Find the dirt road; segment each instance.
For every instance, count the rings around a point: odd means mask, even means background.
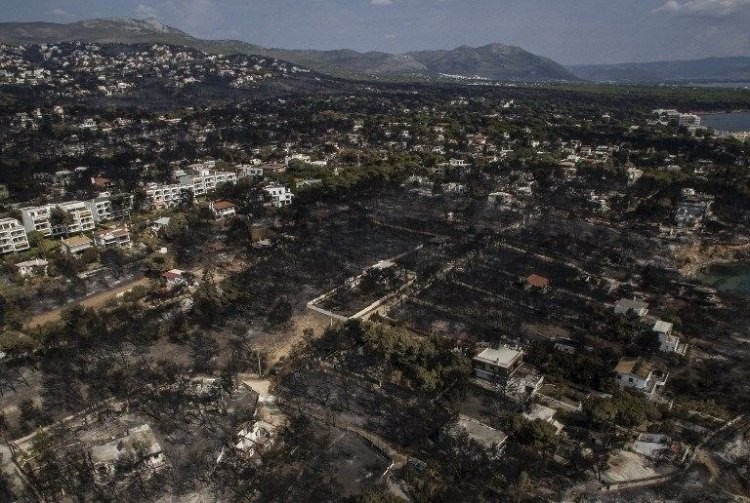
[[[119,294],[137,286],[149,286],[149,278],[140,278],[119,285],[111,289],[94,294],[81,300],[72,302],[62,307],[32,316],[25,324],[25,328],[34,328],[49,323],[53,323],[59,321],[62,313],[65,309],[73,305],[79,304],[85,307],[92,308],[97,308],[104,305]]]

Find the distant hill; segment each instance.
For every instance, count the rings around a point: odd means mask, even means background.
[[[337,50],[329,51],[269,49],[237,40],[202,40],[152,19],[138,20],[127,18],[89,20],[66,24],[50,23],[0,23],[0,42],[15,44],[35,44],[77,40],[100,43],[164,43],[195,48],[209,53],[262,55],[284,60],[321,72],[340,76],[361,77],[435,78],[446,75],[495,80],[526,81],[556,81],[579,80],[570,71],[552,60],[532,54],[518,47],[496,44],[475,48],[464,46],[448,51],[423,51],[398,54],[379,52],[362,53],[351,50]]]
[[[713,57],[696,60],[671,61],[598,65],[591,65],[569,66],[569,70],[582,79],[602,82],[643,83],[664,83],[671,82],[675,83],[696,82],[750,82],[750,57]]]

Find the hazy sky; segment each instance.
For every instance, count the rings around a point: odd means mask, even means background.
[[[1,0],[0,21],[45,21],[66,22],[97,17],[155,17],[167,24],[203,38],[235,38],[269,47],[330,49],[341,48],[395,52],[424,49],[451,48],[465,44],[475,46],[496,42],[515,45],[565,64],[686,59],[713,56],[750,55],[750,0]]]

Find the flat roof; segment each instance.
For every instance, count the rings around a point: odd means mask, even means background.
[[[617,305],[628,309],[639,310],[648,308],[648,303],[634,299],[622,298],[617,303]]]
[[[656,367],[653,363],[639,358],[634,358],[622,357],[615,368],[615,373],[622,374],[633,375],[641,378],[646,379]]]
[[[74,236],[63,240],[64,244],[69,247],[74,247],[87,245],[91,245],[91,239],[86,236]]]
[[[460,415],[456,425],[451,431],[455,431],[458,429],[462,429],[466,431],[469,437],[481,445],[486,448],[497,447],[502,446],[507,439],[507,435],[501,431],[496,429],[468,416]]]
[[[555,415],[557,411],[554,409],[540,404],[534,403],[531,407],[530,411],[522,414],[525,419],[532,421],[538,419],[547,422],[551,421]]]
[[[525,279],[529,285],[534,287],[541,288],[545,288],[549,286],[550,280],[547,278],[536,274],[532,274]]]
[[[652,330],[655,332],[666,333],[670,332],[673,328],[673,324],[665,321],[659,320],[654,324],[654,325]]]
[[[522,356],[523,352],[504,347],[503,348],[495,349],[488,348],[484,350],[473,359],[488,364],[506,368],[510,367],[514,362]]]

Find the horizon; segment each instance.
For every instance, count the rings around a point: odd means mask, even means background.
[[[39,23],[65,25],[94,21],[134,21],[143,22],[154,21],[168,28],[179,31],[194,38],[209,41],[235,41],[260,46],[265,49],[299,51],[309,50],[318,51],[339,51],[350,50],[361,54],[374,53],[385,53],[395,55],[424,51],[450,51],[465,47],[476,49],[487,46],[496,45],[526,49],[517,45],[509,44],[500,41],[488,42],[477,45],[470,45],[464,44],[455,46],[437,47],[430,49],[408,49],[404,51],[392,52],[381,50],[359,50],[348,47],[339,47],[327,49],[312,47],[285,47],[263,46],[250,40],[226,38],[203,38],[171,25],[156,17],[146,17],[142,18],[122,16],[113,16],[114,17],[80,19],[75,21],[64,22],[56,21],[41,21],[37,20],[27,21],[0,21],[0,24],[10,24]],[[687,59],[629,61],[620,61],[608,63],[559,63],[564,66],[592,66],[615,65],[644,64],[653,64],[675,62],[684,62],[717,59],[742,58],[750,58],[750,55],[724,56],[712,55]],[[550,57],[540,54],[535,54],[542,57]]]
[[[393,54],[429,50],[451,50],[462,46],[479,47],[496,43],[517,47],[567,66],[638,63],[750,56],[750,36],[745,28],[750,22],[750,0],[627,0],[605,3],[601,0],[530,0],[519,6],[507,1],[475,0],[365,0],[354,2],[339,0],[309,0],[304,3],[279,0],[273,3],[205,0],[125,0],[118,2],[111,0],[40,0],[32,5],[20,0],[9,0],[10,4],[0,16],[0,22],[47,22],[65,24],[95,19],[129,18],[143,20],[152,18],[197,38],[212,40],[237,40],[269,48],[305,50],[354,50],[358,52],[383,52]]]

